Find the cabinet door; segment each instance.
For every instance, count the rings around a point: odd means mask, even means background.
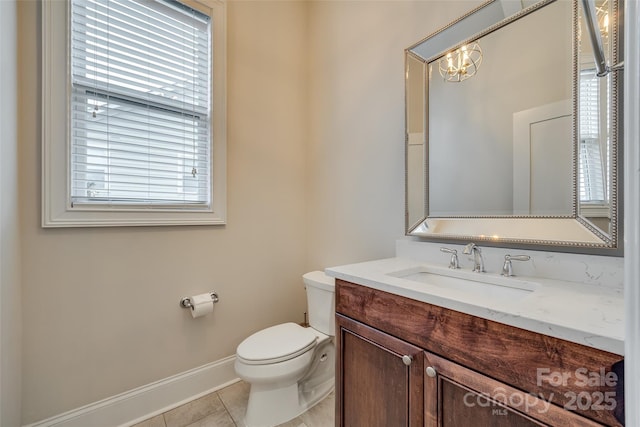
[[[549,402],[544,395],[527,393],[433,354],[425,352],[425,426],[430,427],[485,427],[580,426],[594,427],[602,425]]]
[[[341,315],[336,315],[336,345],[338,353],[336,375],[336,425],[340,427],[417,427],[423,425],[424,403],[423,392],[423,351],[417,347]]]

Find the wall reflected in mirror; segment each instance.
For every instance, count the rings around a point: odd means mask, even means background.
[[[428,63],[429,147],[428,171],[429,179],[429,216],[573,215],[573,184],[572,103],[572,43],[571,18],[571,2],[559,1],[526,16],[475,41],[482,46],[484,57],[481,66],[471,78],[455,83],[441,76],[439,64],[448,54]],[[564,107],[558,111],[557,102]],[[521,126],[526,132],[517,132]]]
[[[406,55],[406,138],[407,136],[405,164],[406,176],[405,194],[407,213],[407,224],[414,226],[421,222],[425,218],[427,190],[428,183],[425,168],[427,156],[426,126],[425,115],[427,106],[426,99],[427,92],[426,79],[426,67],[423,61],[411,55]]]

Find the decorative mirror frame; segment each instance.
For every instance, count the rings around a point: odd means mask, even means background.
[[[578,140],[578,0],[572,0],[572,48],[573,52],[572,73],[572,101],[573,107],[572,130],[573,152],[572,168],[573,184],[572,214],[567,216],[469,216],[429,217],[428,129],[426,124],[423,134],[425,155],[423,163],[424,179],[424,218],[410,224],[409,203],[409,172],[408,85],[409,62],[412,58],[423,63],[425,93],[427,92],[428,78],[427,65],[447,53],[509,24],[538,9],[557,0],[543,0],[449,46],[426,58],[413,52],[417,47],[448,30],[497,1],[490,0],[428,36],[405,50],[405,229],[407,235],[438,242],[478,242],[488,246],[494,246],[616,256],[622,256],[622,159],[622,104],[622,76],[611,73],[610,99],[611,103],[610,139],[612,159],[610,167],[611,190],[610,199],[610,234],[605,234],[579,213],[577,161],[579,147]],[[622,54],[622,0],[612,0],[616,16],[613,26],[611,60],[618,65]],[[424,121],[428,123],[428,96],[423,96]],[[533,238],[520,232],[524,229],[536,230]],[[571,233],[580,233],[578,238]]]

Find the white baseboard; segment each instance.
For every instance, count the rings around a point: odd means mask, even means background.
[[[167,411],[187,402],[217,390],[238,381],[234,368],[235,356],[231,356],[132,390],[99,401],[24,427],[112,427],[117,426],[124,427],[129,426]]]

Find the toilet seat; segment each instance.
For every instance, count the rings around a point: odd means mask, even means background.
[[[237,348],[237,357],[244,363],[252,365],[260,365],[271,364],[285,361],[296,357],[308,351],[316,345],[318,340],[318,334],[311,328],[304,328],[297,324],[293,323],[286,323],[270,327],[255,333],[244,340]]]

